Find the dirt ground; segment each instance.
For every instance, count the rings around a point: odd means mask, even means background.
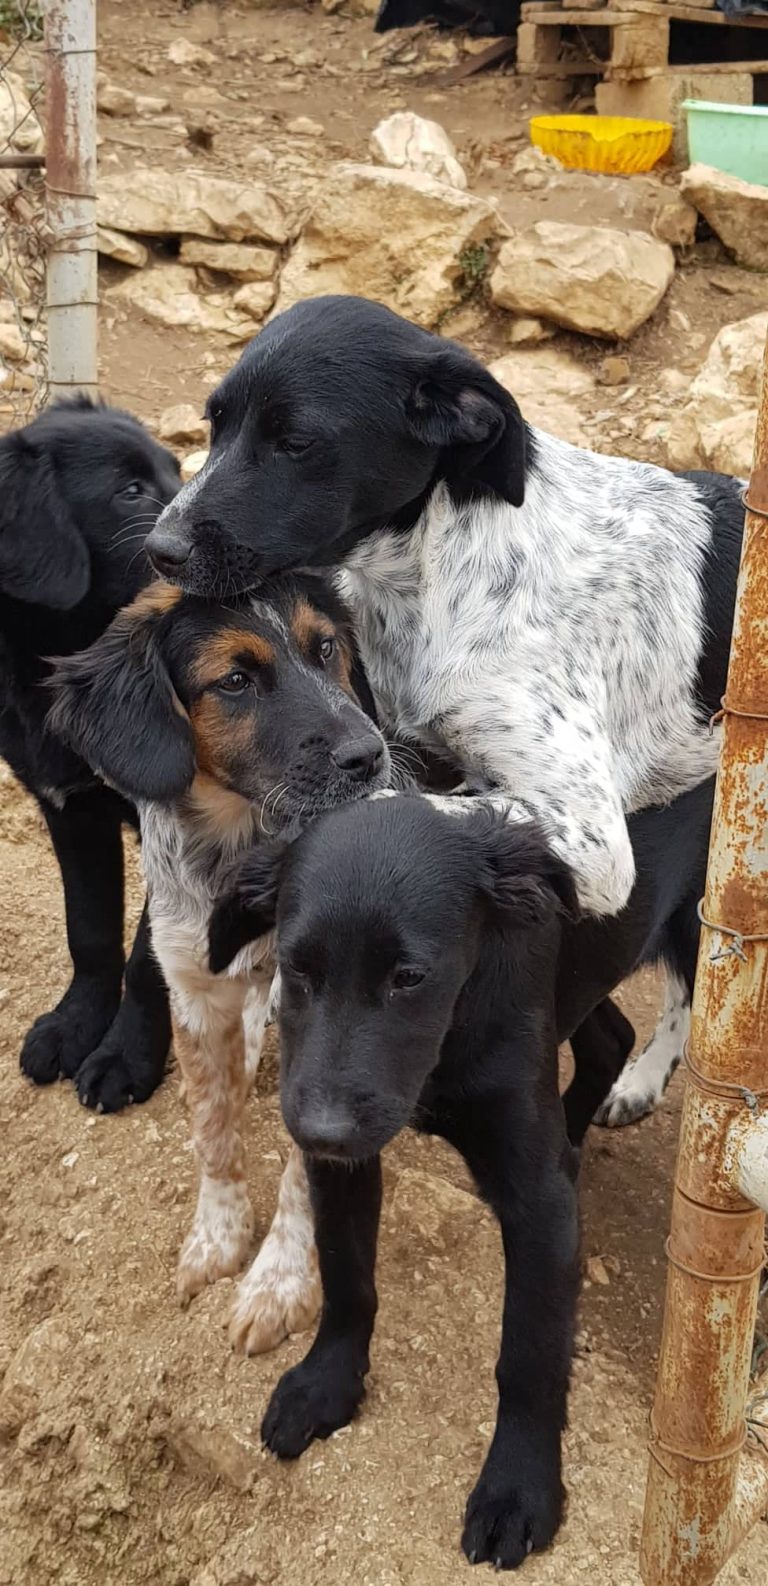
[[[381,1306],[368,1397],[360,1420],[291,1467],[278,1466],[259,1446],[260,1417],[277,1376],[304,1353],[306,1338],[257,1361],[232,1356],[224,1332],[233,1284],[223,1282],[180,1313],[174,1299],[174,1259],[191,1216],[195,1172],[174,1074],[147,1106],[114,1118],[83,1112],[68,1085],[36,1092],[21,1081],[16,1059],[24,1030],[65,988],[68,970],[58,874],[34,808],[6,774],[0,784],[0,859],[5,913],[0,921],[0,1248],[0,1378],[10,1368],[0,1406],[0,1586],[244,1586],[250,1582],[353,1586],[455,1586],[471,1577],[458,1549],[463,1503],[475,1479],[493,1426],[502,1264],[497,1232],[454,1157],[439,1144],[404,1136],[388,1151],[379,1276]],[[369,132],[383,114],[407,106],[442,120],[473,172],[472,186],[516,207],[511,158],[524,144],[532,90],[498,73],[443,91],[427,73],[451,64],[458,46],[428,32],[376,41],[368,20],[301,9],[276,12],[101,0],[101,65],[113,81],[172,100],[168,126],[101,119],[103,170],[153,161],[235,173],[258,146],[262,169],[299,205],[329,160],[365,154]],[[680,1093],[678,1078],[659,1114],[627,1132],[592,1131],[583,1171],[584,1256],[602,1258],[601,1282],[585,1282],[566,1451],[569,1513],[554,1550],[523,1567],[529,1586],[638,1586],[637,1552],[645,1475],[645,1443],[663,1301],[664,1259]],[[661,311],[630,343],[631,382],[619,408],[615,391],[598,393],[593,405],[595,446],[654,458],[670,401],[659,396],[658,371],[671,366],[693,374],[718,327],[766,305],[766,281],[730,266],[711,242],[685,259]],[[230,348],[186,331],[165,331],[107,303],[101,325],[102,390],[152,423],[172,401],[198,402],[235,356]],[[262,1233],[268,1225],[287,1144],[277,1110],[274,1051],[250,1104],[250,1175]],[[768,1575],[768,1536],[758,1528],[722,1576],[723,1586],[762,1585]],[[505,319],[475,303],[464,338],[485,358],[506,349]],[[642,1039],[651,1031],[658,1000],[655,977],[644,974],[620,993]],[[169,65],[166,46],[181,35],[210,46],[218,63],[202,72]],[[212,152],[190,151],[178,121],[217,118]],[[564,335],[557,340],[588,364],[598,363],[606,347]],[[297,115],[318,120],[323,136],[290,132]],[[133,913],[141,893],[134,851],[129,864]],[[122,273],[107,266],[104,287]]]

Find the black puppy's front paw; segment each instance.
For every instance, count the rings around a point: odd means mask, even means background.
[[[482,1476],[468,1501],[461,1547],[471,1564],[489,1562],[497,1569],[510,1570],[519,1567],[531,1552],[546,1548],[553,1540],[561,1521],[564,1495],[560,1480],[537,1480],[524,1474],[516,1476],[513,1467],[505,1479]]]
[[[127,1017],[123,1007],[100,1045],[86,1057],[76,1076],[76,1088],[79,1099],[85,1107],[107,1113],[114,1113],[129,1105],[147,1101],[161,1082],[165,1072],[170,1036],[168,1017],[162,1018],[159,1011],[154,1026],[149,1028]]]
[[[37,1085],[47,1085],[62,1077],[73,1078],[88,1053],[101,1041],[115,1014],[119,993],[113,999],[98,992],[73,986],[55,1009],[39,1017],[27,1033],[20,1055],[20,1066],[23,1073]]]
[[[319,1360],[310,1365],[305,1361],[285,1374],[274,1392],[263,1421],[261,1432],[263,1443],[280,1458],[293,1459],[301,1455],[315,1439],[325,1439],[352,1420],[365,1392],[363,1374],[343,1372]]]

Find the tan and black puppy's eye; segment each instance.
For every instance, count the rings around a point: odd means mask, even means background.
[[[216,687],[220,692],[229,696],[234,696],[242,694],[250,687],[251,679],[244,671],[235,669],[216,683]]]
[[[330,636],[326,636],[322,640],[319,646],[319,657],[322,664],[324,665],[331,659],[335,652],[336,646],[336,641],[334,637]]]

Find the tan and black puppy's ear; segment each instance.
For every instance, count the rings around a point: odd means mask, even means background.
[[[48,716],[48,726],[110,784],[130,799],[166,803],[182,795],[192,783],[196,768],[192,728],[176,693],[162,655],[161,638],[163,623],[181,597],[179,591],[159,583],[144,591],[131,606],[124,609],[89,649],[56,661],[50,684],[55,699]]]
[[[244,947],[272,931],[275,926],[282,867],[289,843],[270,843],[264,842],[252,850],[234,866],[214,907],[209,926],[209,966],[213,974],[221,974]]]

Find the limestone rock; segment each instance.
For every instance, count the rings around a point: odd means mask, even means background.
[[[259,240],[282,244],[288,239],[288,226],[285,209],[279,197],[257,180],[252,179],[242,182],[193,171],[173,171],[156,168],[104,175],[100,178],[97,202],[97,217],[100,225],[141,235],[175,235],[186,234],[236,242]]]
[[[27,344],[18,324],[14,322],[0,323],[0,355],[12,362],[20,362],[24,360],[29,350]]]
[[[369,148],[374,164],[400,169],[422,171],[451,186],[463,189],[467,189],[467,177],[456,155],[456,151],[449,137],[440,124],[407,111],[395,113],[379,123],[371,134]]]
[[[172,64],[183,66],[212,65],[216,63],[217,57],[212,51],[185,38],[181,38],[172,41],[167,50],[167,55]]]
[[[538,318],[522,317],[510,322],[507,332],[507,340],[513,345],[523,346],[528,345],[534,345],[551,338],[555,333],[555,326]]]
[[[158,426],[158,434],[160,439],[167,443],[181,445],[207,442],[209,435],[209,427],[207,421],[202,418],[197,407],[190,403],[181,403],[168,408],[161,414]]]
[[[97,246],[99,254],[112,258],[117,262],[137,268],[143,268],[148,264],[149,256],[147,248],[135,238],[123,233],[99,226],[97,230]]]
[[[539,348],[519,349],[507,354],[490,366],[490,371],[519,404],[525,418],[534,425],[575,445],[587,445],[587,437],[579,416],[580,401],[594,391],[594,376],[572,356],[553,347],[544,346]]]
[[[208,450],[200,449],[187,454],[182,460],[180,467],[181,479],[184,484],[202,469],[208,457]]]
[[[181,242],[179,258],[182,264],[204,267],[244,282],[271,281],[277,273],[278,255],[274,249],[253,245],[208,241],[195,237],[184,237]]]
[[[726,248],[741,266],[762,271],[768,271],[768,187],[747,182],[704,165],[698,164],[690,167],[682,176],[681,191],[703,216]]]
[[[768,315],[767,311],[725,326],[715,338],[700,371],[691,384],[687,400],[672,423],[667,440],[667,461],[672,468],[711,468],[745,477],[751,468],[763,353],[768,332]]]
[[[194,1474],[220,1478],[240,1492],[247,1492],[252,1485],[262,1457],[260,1444],[240,1436],[229,1428],[221,1425],[208,1426],[201,1420],[172,1423],[167,1434],[168,1443],[183,1466]]]
[[[697,212],[693,205],[687,202],[680,194],[672,192],[662,197],[652,223],[651,229],[654,237],[675,247],[690,247],[695,241],[697,221]]]
[[[51,1385],[56,1382],[71,1354],[72,1340],[63,1322],[54,1316],[37,1325],[22,1343],[7,1368],[0,1391],[0,1441],[5,1437],[14,1436],[35,1413],[39,1402]]]
[[[377,300],[425,326],[432,326],[460,299],[466,279],[476,280],[485,266],[487,244],[497,231],[498,221],[494,208],[486,202],[449,187],[425,173],[379,167],[342,164],[332,168],[315,201],[299,239],[282,272],[278,311],[300,299],[325,293],[353,293]]]
[[[675,266],[672,248],[646,234],[544,221],[519,232],[503,244],[491,281],[491,295],[496,305],[524,314],[541,315],[572,329],[611,339],[622,339],[631,335],[653,313],[673,279]]]
[[[171,328],[184,327],[201,332],[223,333],[233,342],[247,341],[253,334],[254,320],[235,307],[231,295],[224,293],[199,295],[196,271],[177,264],[155,265],[130,277],[110,290],[110,299],[131,303],[147,316]]]
[[[274,303],[276,295],[276,287],[274,281],[246,283],[234,292],[233,301],[235,306],[251,317],[254,321],[261,322],[265,317]]]
[[[42,153],[44,148],[44,137],[40,123],[33,109],[22,79],[16,73],[4,69],[0,81],[0,150],[8,147],[10,151],[34,154]]]

